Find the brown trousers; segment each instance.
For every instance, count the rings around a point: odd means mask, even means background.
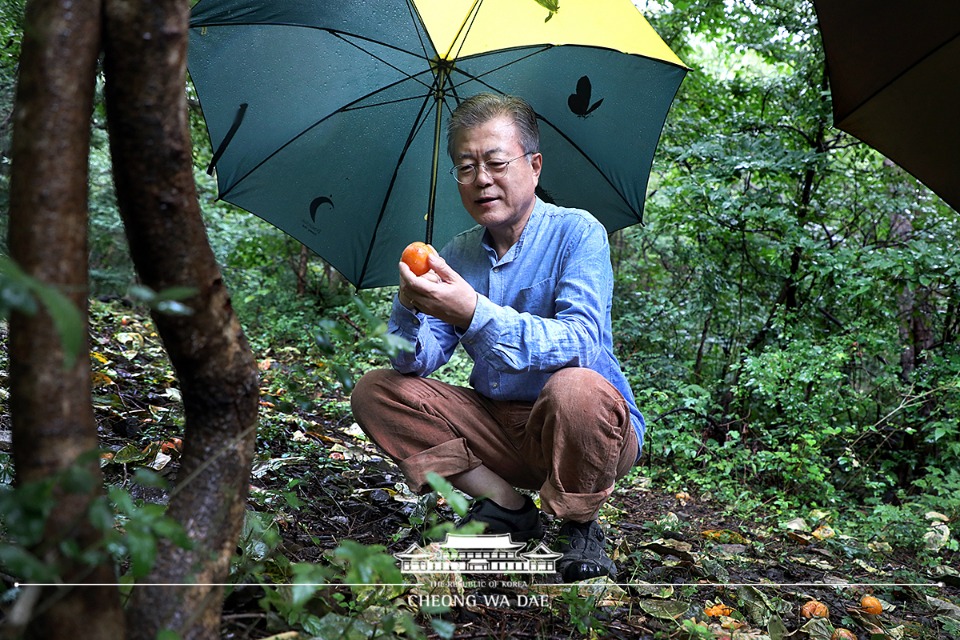
[[[560,518],[584,521],[596,519],[600,508],[613,491],[614,483],[631,469],[638,455],[638,444],[626,400],[605,378],[586,368],[568,368],[556,371],[534,403],[491,400],[468,388],[453,386],[433,379],[401,374],[389,369],[371,371],[359,380],[352,394],[353,415],[366,434],[399,465],[412,491],[421,492],[427,488],[426,475],[432,471],[449,478],[484,465],[515,487],[539,491],[543,510]]]

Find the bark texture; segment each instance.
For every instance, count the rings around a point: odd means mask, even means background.
[[[242,523],[254,446],[259,393],[257,365],[232,307],[201,218],[192,171],[191,144],[184,91],[189,3],[184,0],[106,0],[104,65],[108,119],[118,201],[135,265],[142,282],[158,292],[173,287],[191,287],[197,293],[183,302],[193,310],[190,316],[177,316],[155,312],[153,316],[178,377],[186,415],[184,447],[178,481],[170,501],[168,514],[183,524],[194,546],[186,550],[162,541],[157,564],[145,583],[196,583],[196,587],[135,587],[128,611],[130,638],[154,639],[158,630],[170,628],[186,639],[218,638],[223,594],[217,583],[225,583]]]
[[[14,119],[12,156],[9,246],[12,258],[32,277],[63,292],[81,311],[84,332],[87,325],[87,175],[90,125],[101,30],[100,0],[33,0],[27,8]],[[98,441],[91,401],[88,349],[84,348],[72,367],[66,370],[61,338],[45,308],[32,315],[13,313],[10,325],[10,379],[13,452],[18,485],[63,477],[68,467],[81,472],[87,482],[55,484],[52,507],[41,542],[32,550],[67,583],[115,583],[116,577],[110,564],[90,565],[65,557],[58,543],[72,539],[83,549],[95,547],[101,538],[86,516],[90,503],[104,492],[96,452]],[[27,625],[25,629],[6,629],[13,632],[23,631],[28,638],[59,639],[117,639],[124,635],[119,595],[115,587],[49,588],[27,587],[23,603],[6,625]],[[90,611],[96,611],[96,625],[90,624]]]

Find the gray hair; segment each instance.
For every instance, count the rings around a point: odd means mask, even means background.
[[[453,147],[455,139],[460,132],[477,127],[493,119],[504,115],[511,118],[518,131],[520,145],[526,153],[539,153],[539,130],[535,112],[527,102],[519,97],[489,93],[481,93],[470,97],[459,104],[453,112],[448,123],[447,140],[448,155],[456,162],[453,156]]]

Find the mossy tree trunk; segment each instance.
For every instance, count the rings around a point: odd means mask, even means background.
[[[89,138],[101,28],[100,0],[34,0],[27,8],[15,108],[12,156],[9,246],[12,258],[33,278],[64,293],[81,311],[84,336],[87,324],[87,190]],[[114,583],[117,577],[108,563],[91,566],[67,555],[60,544],[72,540],[80,549],[95,548],[102,536],[86,516],[91,502],[104,496],[97,455],[98,437],[91,401],[90,370],[87,345],[68,369],[60,335],[49,312],[40,305],[35,315],[13,312],[10,324],[10,403],[17,486],[57,479],[42,539],[32,550],[64,583]],[[37,606],[19,608],[27,637],[47,640],[65,638],[116,639],[125,636],[118,590],[108,586],[65,586],[61,587],[25,587],[21,597]]]
[[[154,313],[154,319],[179,379],[186,414],[185,443],[177,485],[172,492],[168,514],[182,524],[193,544],[188,550],[161,539],[157,563],[143,583],[198,585],[135,587],[124,616],[117,588],[106,585],[42,592],[35,607],[27,606],[29,638],[155,638],[161,629],[172,629],[183,638],[219,638],[222,588],[241,527],[254,447],[259,388],[256,363],[233,309],[202,223],[193,177],[185,89],[188,0],[31,0],[28,6],[14,129],[10,243],[12,258],[32,277],[65,293],[80,309],[86,330],[88,153],[97,61],[103,51],[108,118],[118,201],[135,265],[143,283],[157,291],[183,286],[192,292],[183,302],[192,312],[185,316]],[[56,503],[37,551],[65,582],[112,584],[118,578],[110,565],[79,565],[60,554],[58,543],[66,537],[93,548],[101,538],[86,516],[90,503],[104,495],[95,453],[98,443],[90,390],[90,367],[86,347],[70,370],[64,370],[64,352],[53,319],[42,310],[33,317],[16,312],[10,320],[11,404],[17,483],[52,479],[67,469],[87,470],[87,491],[68,486],[54,494]]]
[[[256,363],[231,304],[201,218],[192,170],[191,144],[185,95],[187,36],[189,3],[184,0],[106,0],[104,63],[108,122],[118,201],[135,265],[143,284],[157,291],[183,286],[196,292],[183,302],[193,311],[190,315],[152,314],[180,382],[186,417],[184,447],[178,481],[170,501],[168,514],[184,525],[194,547],[186,550],[164,540],[159,551],[157,564],[146,583],[197,583],[196,587],[139,587],[134,590],[129,609],[130,638],[154,639],[158,630],[170,628],[185,638],[218,638],[223,592],[217,585],[225,582],[241,528],[254,448],[259,389]]]

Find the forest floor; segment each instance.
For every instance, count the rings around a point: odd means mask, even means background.
[[[943,551],[933,562],[847,536],[807,512],[788,517],[759,513],[739,516],[735,505],[656,487],[640,466],[619,487],[601,514],[610,552],[620,568],[616,578],[562,586],[557,574],[402,574],[405,584],[365,611],[358,607],[357,591],[336,583],[317,592],[315,612],[340,620],[362,619],[330,628],[318,637],[367,638],[388,606],[413,614],[430,638],[751,638],[828,640],[841,627],[860,640],[960,639],[960,553]],[[235,577],[247,585],[233,589],[226,602],[222,637],[239,640],[310,638],[286,632],[292,627],[262,602],[265,590],[256,583],[286,572],[294,562],[343,568],[333,552],[346,540],[381,546],[386,557],[424,543],[422,530],[432,522],[456,519],[447,501],[410,495],[397,468],[364,439],[350,417],[344,396],[313,397],[311,402],[286,402],[284,388],[300,371],[295,352],[258,354],[262,376],[261,426],[249,498],[249,514],[257,514],[261,527],[248,528],[238,550]],[[150,320],[113,303],[94,307],[94,403],[105,456],[103,468],[109,482],[126,483],[136,498],[163,502],[165,495],[129,485],[131,467],[147,466],[174,480],[178,453],[170,444],[181,436],[182,412],[174,379]],[[801,611],[810,600],[821,601],[830,612],[827,618],[805,618]],[[883,606],[879,615],[860,610],[862,596],[874,595]],[[557,523],[551,523],[544,545],[553,546]],[[402,637],[381,629],[382,638]]]

